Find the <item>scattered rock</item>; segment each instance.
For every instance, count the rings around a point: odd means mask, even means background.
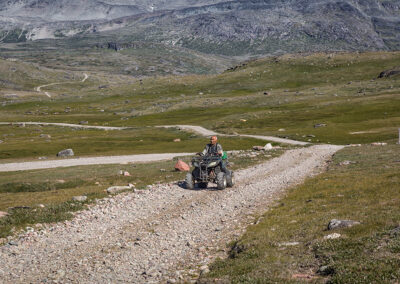
[[[88,123],[88,121],[80,121],[79,124],[83,125],[87,125]]]
[[[160,172],[166,172],[166,169],[160,169]]]
[[[385,146],[388,144],[384,142],[375,142],[370,144],[373,146]]]
[[[4,143],[4,141],[2,140],[0,140],[0,144]]]
[[[265,149],[264,148],[263,146],[253,146],[253,150],[257,151],[261,151]]]
[[[61,184],[65,183],[65,180],[61,179],[56,180],[57,183],[61,183]]]
[[[45,205],[43,204],[38,204],[38,207],[41,208],[45,208]]]
[[[57,156],[59,157],[63,157],[74,156],[74,153],[72,149],[67,149],[63,150],[59,152],[58,152]]]
[[[114,194],[124,190],[130,189],[134,188],[134,185],[130,184],[127,186],[114,186],[110,187],[105,191],[110,194]]]
[[[124,171],[123,175],[126,176],[131,176],[131,175],[128,171]]]
[[[177,160],[179,161],[175,164],[175,167],[174,165],[175,170],[183,172],[186,171],[190,171],[190,166],[181,160]]]
[[[2,218],[8,215],[8,213],[3,211],[0,211],[0,218]]]
[[[73,202],[74,201],[81,202],[85,202],[87,200],[87,196],[76,196],[72,197]]]
[[[359,144],[351,144],[348,146],[353,147],[360,147],[363,145]]]
[[[268,143],[264,146],[264,150],[269,150],[273,149],[273,147],[271,143]]]
[[[181,139],[177,138],[178,139],[174,139],[173,142],[181,142]]]
[[[337,239],[341,237],[341,235],[337,233],[335,233],[325,236],[324,237],[325,240],[332,239]]]
[[[50,139],[51,137],[51,135],[45,134],[40,134],[39,137],[42,138]]]
[[[346,160],[341,162],[338,164],[342,166],[345,165],[355,164],[357,162]]]
[[[241,122],[246,122],[248,121],[244,119],[240,119]]]
[[[37,158],[40,160],[45,160],[49,158],[47,157],[42,156],[42,157]]]
[[[390,231],[390,235],[396,235],[394,236],[400,235],[400,226],[399,226],[391,230]]]
[[[328,230],[331,230],[339,228],[343,228],[352,227],[352,226],[360,224],[361,223],[357,221],[347,220],[340,220],[334,219],[330,221],[328,225]]]
[[[200,274],[202,275],[206,274],[210,272],[209,267],[206,265],[204,265],[200,267]]]
[[[317,123],[319,124],[315,124],[314,127],[315,128],[325,127],[328,125],[323,123]]]
[[[299,242],[282,242],[284,243],[279,243],[278,246],[296,246],[300,244]]]
[[[277,130],[280,132],[283,132],[287,130],[282,128]]]
[[[386,78],[391,77],[396,75],[400,75],[400,67],[396,67],[396,68],[383,71],[379,74],[378,78]]]
[[[315,277],[309,274],[293,274],[292,277],[294,279],[314,279]]]
[[[325,276],[333,275],[335,272],[334,268],[330,266],[322,266],[318,269],[317,273],[320,275]]]

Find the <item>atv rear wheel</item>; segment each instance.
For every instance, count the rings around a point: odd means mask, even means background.
[[[227,187],[233,187],[235,183],[234,177],[234,173],[232,171],[228,170],[226,174],[226,177]]]
[[[185,180],[185,185],[186,189],[192,189],[190,190],[194,189],[194,184],[193,177],[191,173],[187,173]]]
[[[227,184],[226,176],[225,173],[221,172],[217,174],[216,181],[217,186],[218,190],[222,190],[226,188]]]
[[[199,188],[206,189],[208,187],[208,183],[206,182],[201,182],[199,183],[198,184]]]

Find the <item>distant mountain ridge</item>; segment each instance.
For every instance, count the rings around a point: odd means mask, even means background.
[[[200,1],[190,0],[115,0],[89,0],[85,1],[73,0],[9,0],[0,4],[0,41],[7,42],[54,38],[83,37],[96,34],[116,40],[129,41],[146,41],[162,43],[173,46],[179,46],[204,52],[226,55],[270,54],[282,52],[337,50],[400,50],[400,0],[242,0],[232,1],[204,0]]]

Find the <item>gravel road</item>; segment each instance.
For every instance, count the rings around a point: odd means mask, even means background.
[[[0,125],[31,125],[52,126],[69,127],[74,128],[89,129],[110,130],[121,130],[128,129],[131,127],[115,127],[101,126],[83,125],[77,124],[61,123],[57,123],[37,122],[0,122]]]
[[[140,162],[147,162],[167,160],[172,159],[179,156],[185,156],[194,155],[194,153],[163,153],[161,154],[140,154],[134,155],[112,156],[90,157],[86,158],[82,158],[62,159],[56,160],[38,161],[28,162],[8,163],[0,164],[0,172],[20,171],[29,170],[52,168],[77,166],[88,165],[111,164],[120,164]]]
[[[219,136],[238,136],[245,137],[254,138],[267,141],[271,141],[281,143],[295,145],[307,145],[311,143],[294,140],[276,137],[272,136],[252,135],[241,134],[233,135],[228,135],[219,133],[212,131],[200,126],[188,125],[165,125],[163,126],[159,126],[157,127],[171,128],[176,127],[186,131],[192,131],[201,135],[206,136],[218,135]]]
[[[5,283],[156,283],[190,278],[188,274],[196,274],[201,266],[211,262],[217,256],[223,254],[226,242],[239,236],[250,222],[254,222],[253,214],[264,212],[271,203],[281,197],[285,188],[301,182],[306,178],[321,172],[332,155],[343,147],[328,145],[319,145],[311,147],[289,150],[279,157],[254,167],[236,172],[237,185],[223,191],[218,191],[213,188],[206,190],[187,190],[181,187],[180,183],[156,185],[149,190],[123,194],[101,200],[87,210],[77,213],[73,220],[44,227],[43,231],[33,231],[0,248],[0,279]]]

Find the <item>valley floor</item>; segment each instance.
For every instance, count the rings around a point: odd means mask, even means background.
[[[66,283],[90,283],[121,282],[148,283],[172,280],[197,278],[200,266],[213,262],[216,256],[225,254],[224,249],[226,242],[240,235],[249,222],[254,222],[254,216],[263,212],[284,194],[285,188],[300,183],[306,178],[322,171],[330,158],[341,146],[319,145],[306,148],[290,150],[281,156],[265,163],[236,173],[237,185],[224,191],[208,190],[185,190],[181,184],[163,184],[155,186],[148,190],[122,194],[101,200],[87,210],[77,213],[73,220],[45,226],[40,230],[29,232],[19,239],[0,248],[0,277],[6,283],[17,283],[55,281]]]

